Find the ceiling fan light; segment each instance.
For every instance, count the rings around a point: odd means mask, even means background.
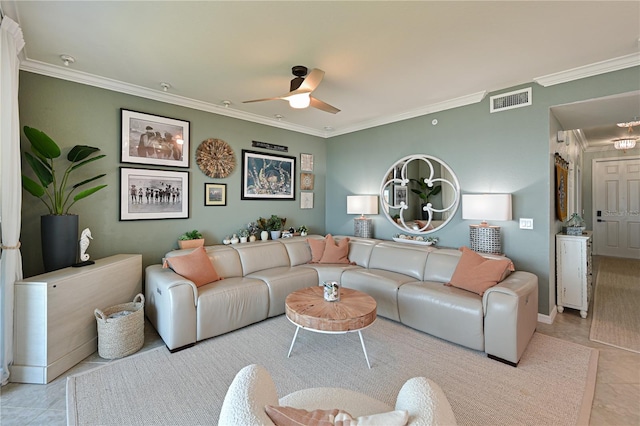
[[[625,150],[634,148],[636,144],[636,139],[624,138],[620,138],[622,139],[617,139],[613,140],[615,149],[621,150]]]
[[[308,93],[299,94],[293,95],[287,98],[291,107],[297,109],[301,109],[309,107],[310,103],[310,94]]]

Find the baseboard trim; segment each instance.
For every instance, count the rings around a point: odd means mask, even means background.
[[[540,313],[538,313],[538,322],[544,323],[547,324],[553,324],[554,321],[557,314],[557,308],[558,307],[554,306],[553,307],[550,314],[549,315],[545,315]]]

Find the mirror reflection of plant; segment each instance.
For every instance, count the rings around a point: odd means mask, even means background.
[[[22,174],[22,185],[25,190],[42,201],[47,207],[50,215],[66,215],[71,207],[78,201],[91,195],[107,186],[106,184],[100,185],[81,191],[71,198],[72,194],[80,187],[105,176],[107,174],[101,174],[74,184],[68,187],[68,181],[72,172],[79,168],[104,157],[105,154],[89,157],[101,149],[84,145],[77,145],[72,148],[67,155],[67,159],[70,163],[65,170],[61,178],[56,173],[54,159],[60,157],[61,151],[58,145],[45,132],[24,125],[24,134],[30,142],[33,154],[26,152],[24,154],[27,162],[39,180],[39,183]]]
[[[423,203],[429,202],[429,198],[436,195],[440,193],[442,189],[441,185],[434,185],[430,187],[425,182],[425,178],[416,179],[411,177],[410,181],[418,186],[418,189],[412,187],[411,191],[419,196]]]

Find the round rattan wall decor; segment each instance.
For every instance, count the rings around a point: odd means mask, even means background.
[[[229,176],[233,171],[236,165],[236,160],[235,155],[232,149],[224,140],[211,138],[202,142],[198,147],[196,153],[196,162],[203,173],[212,178],[223,178]]]

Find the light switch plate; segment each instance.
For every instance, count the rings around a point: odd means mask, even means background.
[[[519,221],[519,225],[520,229],[533,229],[533,219],[531,218],[520,218]]]

